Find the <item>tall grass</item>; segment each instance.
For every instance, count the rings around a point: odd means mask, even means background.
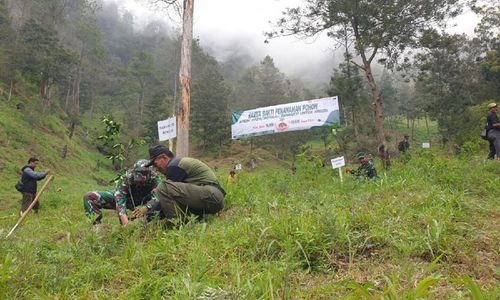
[[[83,192],[91,188],[90,184],[74,186],[69,179],[61,185],[66,192],[63,197],[52,189],[47,192],[41,213],[29,217],[13,238],[0,242],[0,292],[10,298],[56,297],[61,298],[123,298],[146,299],[154,298],[245,299],[315,298],[328,299],[337,297],[379,299],[453,298],[480,295],[488,299],[498,297],[498,284],[494,270],[498,257],[499,234],[495,216],[498,212],[498,170],[494,162],[464,161],[447,157],[437,152],[413,153],[412,159],[404,164],[397,161],[386,176],[375,182],[357,182],[348,177],[342,185],[337,173],[327,168],[310,167],[311,162],[300,161],[295,175],[284,169],[269,168],[240,174],[237,184],[228,187],[226,208],[219,216],[213,216],[202,222],[193,221],[172,230],[165,230],[161,224],[136,221],[126,227],[120,227],[113,212],[106,211],[103,226],[96,232],[84,217],[80,199]],[[1,214],[0,225],[6,230],[15,220],[15,209]],[[477,178],[490,177],[490,184]]]
[[[84,216],[81,197],[88,190],[107,188],[96,186],[95,178],[114,178],[113,172],[93,169],[99,155],[86,148],[80,136],[70,147],[72,157],[63,161],[51,152],[65,138],[53,123],[58,120],[48,119],[46,126],[52,133],[31,135],[15,115],[0,113],[0,123],[7,124],[0,132],[11,140],[9,147],[2,143],[0,186],[6,192],[1,196],[0,225],[0,298],[11,299],[162,299],[360,299],[444,299],[449,298],[498,299],[500,295],[498,280],[499,211],[500,173],[498,163],[471,156],[451,157],[438,149],[415,150],[407,157],[394,160],[392,168],[373,182],[357,182],[347,175],[342,185],[335,170],[318,167],[317,163],[304,158],[298,161],[296,175],[279,166],[262,164],[254,171],[243,170],[235,185],[227,187],[226,207],[219,215],[207,217],[203,222],[193,220],[174,229],[166,230],[161,222],[147,223],[137,220],[124,227],[120,226],[114,211],[105,211],[102,225],[96,230]],[[26,143],[49,158],[43,162],[54,169],[57,178],[41,199],[41,212],[29,216],[10,239],[3,238],[17,220],[20,195],[12,189],[17,177],[12,174],[26,158]],[[14,137],[10,131],[17,128],[24,137]],[[220,170],[219,177],[225,179],[228,170]]]

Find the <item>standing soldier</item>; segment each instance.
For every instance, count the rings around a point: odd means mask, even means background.
[[[407,134],[405,134],[403,140],[399,142],[398,146],[398,150],[402,153],[404,153],[408,150],[409,150],[410,145],[409,140],[409,135]]]
[[[347,170],[345,171],[354,175],[356,179],[361,180],[371,179],[373,180],[377,178],[377,172],[373,164],[364,152],[359,152],[356,156],[357,160],[360,165],[357,170],[354,170],[350,168],[345,169]]]
[[[159,174],[151,169],[143,166],[149,161],[143,159],[137,161],[131,169],[127,170],[125,174],[118,180],[115,191],[95,191],[89,192],[84,195],[84,206],[87,217],[91,218],[95,213],[97,217],[92,224],[100,224],[102,217],[101,209],[116,209],[120,221],[124,226],[128,221],[127,210],[135,210],[136,206],[145,205],[150,213],[148,216],[152,216],[154,212],[159,210],[159,205],[158,196],[156,192],[157,187],[161,181]]]
[[[384,169],[384,170],[388,170],[391,164],[389,151],[387,149],[384,144],[380,144],[378,148],[378,153],[382,161],[382,162]]]

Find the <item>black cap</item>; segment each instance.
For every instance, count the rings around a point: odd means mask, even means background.
[[[40,160],[36,157],[31,157],[30,159],[29,157],[28,163],[39,161]]]
[[[158,156],[162,154],[166,154],[167,156],[171,157],[174,155],[173,154],[169,149],[169,148],[163,145],[156,145],[149,148],[149,157],[150,161],[143,167],[148,167],[152,165],[153,165],[154,161]]]

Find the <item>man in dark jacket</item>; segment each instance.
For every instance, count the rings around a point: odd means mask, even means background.
[[[28,161],[28,164],[21,169],[22,174],[21,179],[23,184],[21,206],[21,214],[28,208],[34,199],[37,192],[37,181],[44,179],[50,171],[49,169],[44,170],[44,172],[36,172],[34,171],[39,162],[39,159],[35,157],[31,157]],[[33,208],[38,213],[39,205],[38,201]]]
[[[487,126],[486,124],[487,135],[490,145],[490,151],[487,159],[494,159],[495,155],[497,160],[500,160],[500,123],[499,119],[497,115],[497,103],[489,103],[488,108],[489,112],[487,118]]]
[[[162,212],[165,218],[172,220],[179,218],[183,219],[187,215],[193,215],[198,217],[202,217],[206,214],[214,214],[222,210],[225,196],[225,192],[219,184],[216,176],[212,169],[204,163],[197,159],[186,157],[175,157],[171,151],[165,146],[161,145],[156,145],[149,149],[150,162],[145,167],[154,165],[158,171],[164,174],[167,180],[161,182],[157,189],[157,191]],[[139,217],[148,212],[149,207],[145,207],[142,211],[138,210],[134,211],[135,217]]]

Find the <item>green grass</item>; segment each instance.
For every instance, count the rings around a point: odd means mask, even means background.
[[[412,149],[410,156],[393,160],[393,166],[375,182],[359,183],[346,175],[344,183],[340,183],[337,170],[322,168],[307,160],[298,161],[296,175],[274,162],[261,162],[255,171],[242,171],[236,184],[227,188],[226,206],[223,212],[202,222],[193,221],[177,229],[167,230],[159,223],[135,221],[125,227],[120,226],[114,211],[105,211],[103,225],[95,231],[84,216],[82,197],[87,190],[107,188],[97,186],[93,178],[112,178],[114,173],[106,170],[94,171],[95,160],[102,157],[85,146],[85,141],[79,134],[71,144],[71,156],[63,161],[55,151],[62,142],[67,142],[62,132],[55,129],[37,130],[34,135],[13,111],[4,114],[2,109],[0,133],[12,140],[8,146],[2,145],[0,241],[0,298],[40,299],[171,299],[381,299],[455,299],[459,298],[498,299],[500,295],[498,280],[500,232],[499,221],[500,165],[494,161],[484,161],[477,157],[451,157],[437,149]],[[28,155],[27,148],[44,157],[43,165],[53,168],[56,179],[42,198],[40,213],[29,215],[9,240],[4,237],[17,220],[20,195],[12,188],[18,176],[13,172],[23,164]],[[220,169],[218,175],[224,183],[228,170]]]

